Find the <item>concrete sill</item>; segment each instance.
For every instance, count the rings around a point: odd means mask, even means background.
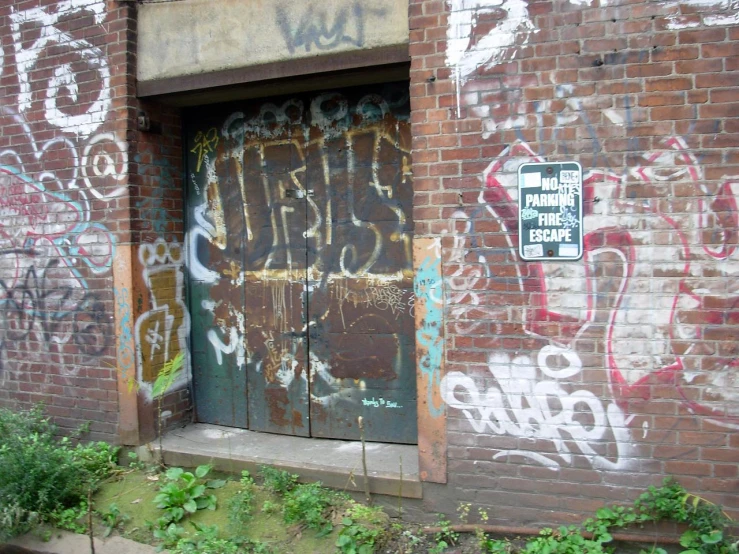
[[[171,431],[162,438],[163,459],[165,464],[172,466],[196,467],[201,464],[210,463],[218,470],[235,473],[245,469],[255,474],[259,465],[270,465],[299,475],[301,481],[321,481],[324,485],[341,490],[363,491],[361,452],[361,442],[307,438],[264,433],[207,424],[193,424],[181,429]],[[370,490],[374,494],[422,499],[422,487],[418,472],[418,446],[380,443],[366,443],[366,453]],[[151,451],[157,452],[160,444],[156,441],[147,445]],[[403,470],[402,481],[400,473],[400,460],[402,456]]]

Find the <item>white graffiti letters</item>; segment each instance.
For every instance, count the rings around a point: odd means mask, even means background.
[[[49,12],[41,8],[34,8],[10,14],[12,34],[14,42],[19,83],[18,108],[21,113],[28,111],[31,107],[33,100],[32,86],[35,80],[31,74],[44,52],[53,47],[66,49],[77,58],[57,66],[48,80],[44,104],[46,121],[53,126],[81,137],[89,137],[105,120],[111,103],[110,84],[110,69],[102,50],[84,39],[77,39],[57,27],[60,19],[78,11],[90,11],[98,25],[105,19],[105,2],[101,0],[69,0],[58,5],[56,12]],[[70,114],[63,107],[62,97],[77,104],[83,96],[93,98],[82,113]],[[84,85],[94,84],[95,90],[80,90],[83,83],[78,81],[78,74],[82,68],[95,74],[97,78],[85,80]],[[23,40],[23,32],[28,27],[38,27],[39,35],[31,44]]]
[[[450,10],[447,47],[447,66],[452,68],[458,95],[469,76],[481,66],[491,67],[515,56],[515,47],[517,43],[526,44],[531,33],[536,31],[529,15],[525,0],[450,0]],[[500,10],[505,14],[504,18],[484,36],[475,41],[473,37],[478,15],[489,13],[495,10]]]
[[[621,469],[628,463],[627,452],[629,448],[630,436],[619,408],[614,403],[604,407],[602,403],[592,392],[585,390],[568,391],[569,387],[564,380],[579,374],[582,368],[581,360],[574,351],[546,345],[538,354],[537,365],[527,356],[518,356],[512,359],[505,353],[494,353],[489,356],[489,368],[498,386],[492,386],[482,395],[472,377],[460,372],[450,372],[441,382],[441,396],[449,406],[462,412],[475,430],[480,433],[489,430],[496,434],[551,441],[559,458],[567,465],[574,463],[569,444],[573,443],[595,469]],[[553,470],[560,466],[554,454],[545,455],[538,452],[519,449],[499,451],[492,459],[514,456],[526,457]],[[618,457],[613,461],[601,453],[597,443],[607,439],[617,442]],[[548,365],[550,359],[563,359],[567,365],[561,368]]]

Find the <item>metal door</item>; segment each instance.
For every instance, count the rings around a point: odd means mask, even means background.
[[[357,417],[364,417],[368,440],[416,443],[415,374],[411,247],[412,233],[412,193],[407,83],[243,104],[229,109],[191,115],[188,134],[190,188],[188,225],[194,314],[193,362],[198,419],[239,420],[230,423],[256,430],[331,438],[358,438]],[[224,383],[234,383],[230,395],[244,398],[227,401],[213,397],[223,391],[209,383],[213,374]],[[213,210],[203,206],[213,190],[230,199]],[[216,415],[225,409],[240,415],[236,418]],[[218,225],[225,227],[222,238],[216,238]],[[243,345],[240,366],[237,343]]]

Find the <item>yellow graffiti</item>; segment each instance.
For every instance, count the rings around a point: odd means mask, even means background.
[[[215,151],[219,141],[217,129],[214,126],[205,133],[198,131],[194,138],[195,146],[190,151],[198,156],[196,172],[199,172],[204,158],[210,153]]]
[[[154,383],[159,376],[162,367],[180,353],[187,354],[187,341],[190,328],[190,317],[183,299],[184,277],[183,266],[184,258],[182,246],[176,242],[168,243],[159,237],[153,244],[142,244],[139,253],[139,259],[143,268],[144,282],[150,296],[148,310],[137,319],[134,331],[137,355],[137,376],[138,384],[151,398]],[[185,384],[185,375],[181,374],[177,384]]]
[[[233,261],[229,261],[230,265],[229,269],[223,271],[223,274],[229,277],[233,280],[235,280],[239,277],[241,270],[240,266]]]

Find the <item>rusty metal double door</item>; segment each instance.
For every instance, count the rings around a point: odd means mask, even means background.
[[[245,105],[200,124],[201,139],[211,124],[219,132],[206,162],[204,187],[215,187],[228,201],[215,216],[227,229],[222,240],[239,246],[221,248],[199,242],[194,247],[207,270],[219,274],[217,291],[212,287],[206,305],[230,306],[234,326],[243,332],[246,405],[246,425],[249,429],[306,436],[357,439],[357,418],[362,415],[368,440],[416,443],[416,393],[412,280],[412,193],[407,84],[395,84],[370,90],[345,90]],[[208,380],[207,369],[194,367],[197,404],[206,401],[197,384]],[[237,383],[233,394],[244,394]]]

